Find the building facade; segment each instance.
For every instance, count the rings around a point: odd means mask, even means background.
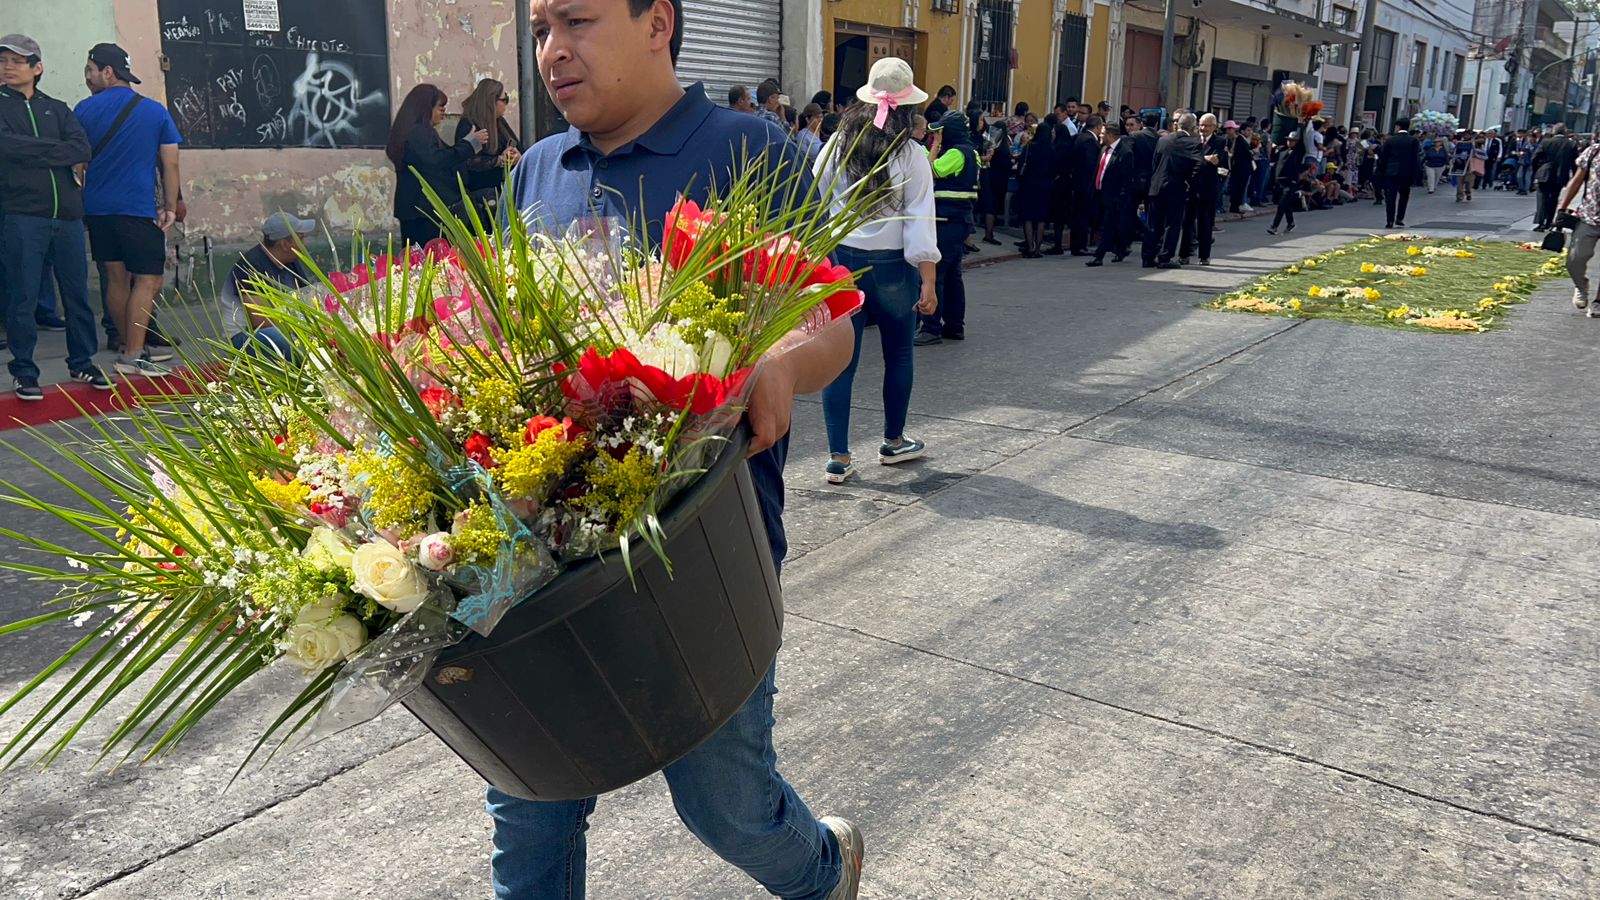
[[[1386,130],[1399,118],[1410,116],[1427,109],[1459,115],[1470,114],[1471,93],[1464,107],[1463,91],[1473,91],[1466,81],[1470,53],[1477,44],[1473,34],[1473,13],[1469,7],[1452,2],[1429,3],[1400,2],[1379,4],[1371,63],[1362,111],[1367,112],[1367,120]]]

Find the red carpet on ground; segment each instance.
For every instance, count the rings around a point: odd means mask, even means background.
[[[40,401],[22,401],[9,391],[0,395],[0,430],[7,430],[126,410],[150,402],[159,402],[168,398],[196,394],[203,386],[205,381],[180,368],[173,376],[158,378],[139,376],[117,376],[115,390],[103,391],[85,383],[69,382],[44,387],[44,399]]]

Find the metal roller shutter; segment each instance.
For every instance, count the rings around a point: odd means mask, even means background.
[[[726,105],[728,87],[740,83],[753,90],[766,78],[781,78],[781,0],[683,0],[684,18],[684,36],[677,67],[679,80],[686,86],[698,81],[704,82],[708,94],[717,103]],[[791,97],[797,102],[810,97]]]

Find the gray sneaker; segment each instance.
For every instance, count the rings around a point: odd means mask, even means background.
[[[1589,304],[1588,298],[1581,289],[1574,288],[1572,298],[1573,306],[1578,309],[1585,309]]]
[[[858,827],[848,820],[836,817],[824,817],[818,820],[833,833],[839,846],[841,859],[841,875],[839,883],[828,896],[827,900],[858,900],[864,853],[864,839]]]
[[[137,359],[133,359],[126,356],[119,356],[114,367],[119,373],[152,377],[171,377],[174,373],[172,369],[153,360],[146,354]]]

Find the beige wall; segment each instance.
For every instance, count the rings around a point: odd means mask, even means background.
[[[189,233],[224,242],[249,242],[263,218],[279,209],[316,217],[336,233],[373,232],[392,226],[393,169],[380,149],[227,149],[183,151],[180,164],[189,211]],[[454,112],[481,76],[504,81],[514,100],[506,118],[515,125],[517,72],[513,0],[456,0],[439,4],[389,0],[390,103],[395,107],[413,85],[425,81],[437,84],[449,95]],[[135,71],[143,79],[142,92],[166,103],[167,97],[160,65],[160,23],[154,0],[115,0],[117,39],[131,55]]]

